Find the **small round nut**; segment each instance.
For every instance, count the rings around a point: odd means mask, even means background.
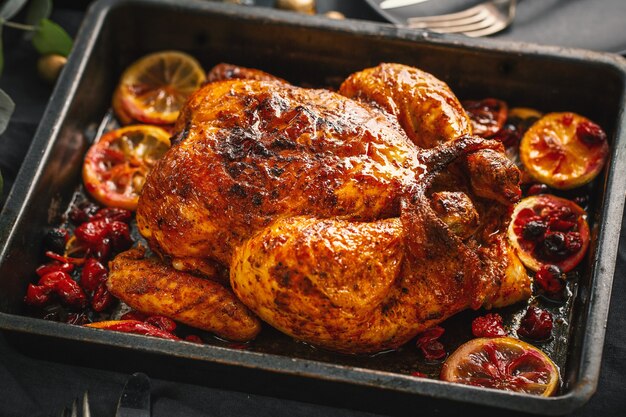
[[[337,20],[342,20],[346,18],[344,14],[340,12],[335,10],[331,10],[324,13],[324,16],[330,19]]]
[[[316,4],[315,0],[276,0],[276,7],[280,9],[293,11],[301,13],[312,14],[316,14]]]
[[[50,54],[39,57],[37,64],[38,73],[41,78],[42,79],[50,84],[54,84],[67,60],[67,58],[63,56],[56,54]]]

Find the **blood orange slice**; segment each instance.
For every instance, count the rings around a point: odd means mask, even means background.
[[[476,386],[519,392],[547,397],[555,393],[559,384],[559,370],[546,354],[532,345],[510,337],[500,338],[480,338],[474,339],[462,345],[447,359],[442,368],[441,379],[446,381]]]
[[[198,62],[192,57],[184,53],[176,51],[165,51],[148,55],[138,60],[125,70],[113,97],[113,108],[122,123],[129,123],[133,120],[150,124],[171,124],[175,122],[182,107],[189,96],[205,82],[206,74]]]
[[[595,178],[602,169],[608,157],[609,149],[607,138],[603,130],[596,124],[584,117],[573,113],[550,113],[543,117],[530,127],[523,137],[520,146],[520,158],[528,173],[536,180],[557,189],[569,189],[581,186]]]
[[[586,213],[581,207],[571,201],[548,194],[541,194],[528,197],[519,202],[513,211],[512,218],[508,231],[508,237],[523,264],[531,270],[536,271],[546,264],[556,265],[564,272],[569,272],[581,261],[588,247],[589,241],[589,229],[586,219]]]

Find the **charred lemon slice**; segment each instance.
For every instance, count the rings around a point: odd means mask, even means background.
[[[462,345],[447,359],[442,368],[441,375],[441,380],[469,385],[498,389],[542,396],[552,396],[558,388],[559,382],[559,372],[556,366],[545,353],[528,343],[509,337],[500,338],[480,338],[474,339]]]
[[[588,119],[574,113],[550,113],[543,117],[530,127],[523,137],[520,146],[520,158],[528,173],[536,180],[557,189],[569,189],[581,186],[594,179],[602,169],[608,157],[609,148],[606,134],[599,126]]]
[[[169,133],[163,129],[155,126],[143,125],[134,125],[111,131],[104,135],[90,147],[85,157],[83,167],[83,179],[86,190],[97,200],[106,206],[134,210],[137,205],[140,193],[146,177],[156,162],[170,147]]]
[[[586,219],[586,213],[581,207],[571,201],[548,194],[543,194],[528,197],[519,202],[513,211],[512,218],[508,231],[508,237],[523,264],[531,270],[536,271],[543,265],[549,264],[558,266],[564,272],[569,272],[583,259],[589,244],[589,229]]]
[[[206,74],[198,62],[192,57],[184,53],[176,51],[165,51],[148,55],[138,60],[125,70],[116,89],[113,99],[113,108],[120,122],[127,124],[135,120],[143,123],[154,124],[171,124],[175,122],[183,105],[191,94],[202,85],[206,79]]]

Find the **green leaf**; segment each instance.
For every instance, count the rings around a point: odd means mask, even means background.
[[[0,135],[6,130],[7,126],[15,108],[15,104],[9,96],[4,91],[0,89]]]
[[[9,20],[15,16],[22,8],[26,4],[27,0],[5,0],[0,8],[0,20]]]
[[[71,38],[65,31],[65,30],[55,23],[47,19],[43,19],[38,27],[32,40],[33,44],[39,53],[43,55],[50,54],[58,54],[64,56],[68,56],[71,50],[73,43]]]
[[[28,7],[25,19],[26,24],[34,26],[38,26],[42,19],[47,19],[50,15],[52,8],[52,0],[31,0]]]

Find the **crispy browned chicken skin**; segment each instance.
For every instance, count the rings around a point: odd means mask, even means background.
[[[469,136],[467,116],[445,84],[418,70],[397,64],[387,64],[352,75],[340,90],[360,101],[324,90],[298,88],[281,82],[238,79],[210,83],[194,94],[184,108],[175,128],[174,145],[147,178],[137,209],[137,224],[153,250],[179,268],[214,271],[215,262],[230,268],[230,281],[235,294],[263,320],[293,337],[333,350],[352,353],[372,352],[398,347],[423,330],[466,308],[509,304],[529,296],[529,278],[507,246],[504,234],[508,208],[519,196],[519,172],[503,155],[500,143]],[[460,213],[471,213],[470,224],[463,224]],[[390,81],[389,74],[405,74],[395,82]],[[381,104],[380,93],[389,98]],[[411,112],[410,122],[402,115]]]

